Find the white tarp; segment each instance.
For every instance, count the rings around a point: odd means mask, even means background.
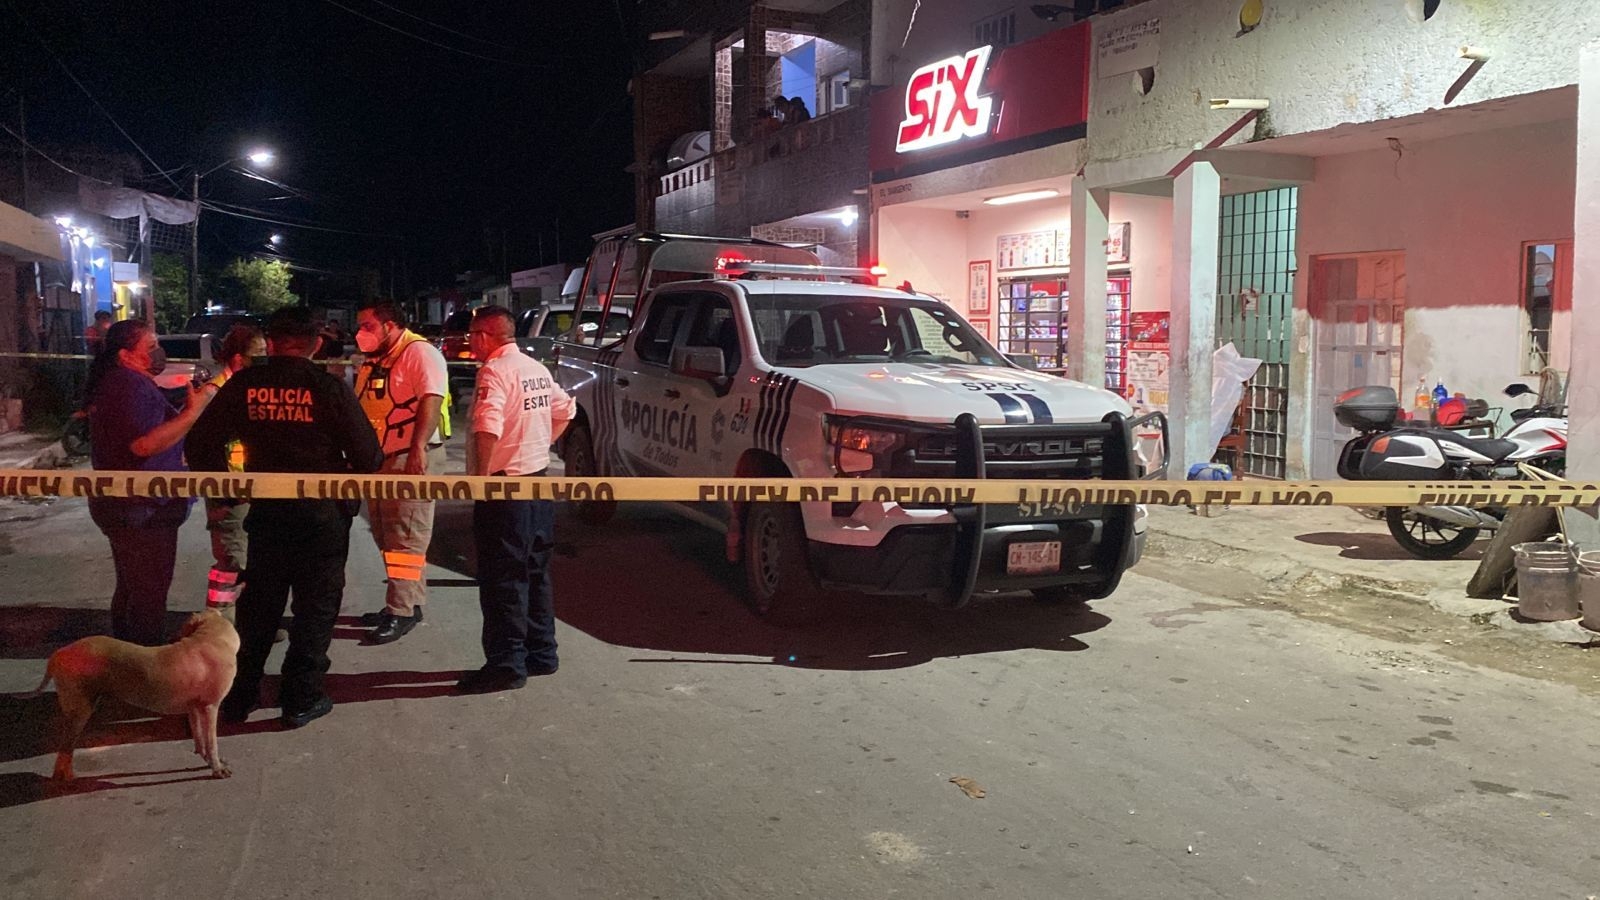
[[[169,225],[191,224],[196,218],[196,203],[123,187],[112,187],[93,184],[81,178],[79,184],[79,204],[85,212],[101,215],[114,219],[136,218],[144,216]]]
[[[1262,360],[1241,356],[1231,341],[1214,352],[1213,361],[1212,403],[1209,442],[1204,454],[1194,457],[1201,460],[1211,459],[1222,439],[1230,430],[1237,409],[1241,401],[1245,383],[1251,379],[1262,364]]]

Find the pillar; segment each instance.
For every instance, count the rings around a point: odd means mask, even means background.
[[[1600,196],[1586,188],[1600,179],[1600,42],[1585,47],[1580,55],[1576,161],[1578,189],[1575,198],[1572,301],[1570,333],[1571,347],[1600,347],[1600,261]],[[1600,481],[1600,353],[1572,353],[1568,385],[1569,437],[1567,473],[1572,480]],[[1600,549],[1600,525],[1593,516],[1568,515],[1569,537],[1589,549]]]
[[[1074,178],[1070,200],[1069,259],[1070,263],[1068,325],[1068,378],[1097,386],[1105,385],[1106,291],[1107,265],[1105,243],[1108,237],[1109,190],[1089,188],[1083,175]]]
[[[1182,481],[1193,463],[1208,461],[1214,449],[1210,444],[1210,411],[1212,392],[1212,355],[1215,351],[1216,301],[1220,204],[1220,178],[1211,162],[1196,161],[1174,180],[1170,321],[1171,341],[1169,422],[1172,454],[1168,477]]]

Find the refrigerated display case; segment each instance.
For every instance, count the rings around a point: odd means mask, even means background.
[[[1005,354],[1033,354],[1041,371],[1064,375],[1066,369],[1069,297],[1067,276],[1002,277],[998,279],[998,312],[996,326],[997,345]],[[1127,387],[1127,350],[1132,276],[1121,274],[1107,278],[1107,319],[1105,341],[1106,369],[1106,387],[1121,394]]]

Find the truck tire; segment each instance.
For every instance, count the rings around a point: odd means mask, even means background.
[[[753,503],[747,509],[743,517],[743,557],[746,585],[744,600],[758,616],[779,625],[798,625],[810,621],[822,605],[823,593],[811,569],[807,551],[807,541],[798,505],[785,503]]]
[[[561,453],[566,477],[578,478],[598,478],[598,467],[591,435],[586,424],[579,423],[573,425],[565,437]],[[573,513],[580,521],[593,525],[602,525],[610,521],[616,510],[616,500],[571,501]]]

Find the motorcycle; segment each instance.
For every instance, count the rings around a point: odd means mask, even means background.
[[[1512,398],[1539,393],[1536,405],[1509,413],[1514,425],[1502,437],[1477,438],[1434,426],[1400,424],[1401,409],[1394,389],[1381,386],[1357,388],[1340,395],[1333,407],[1337,421],[1359,433],[1342,448],[1337,469],[1339,476],[1348,480],[1461,481],[1519,480],[1528,478],[1527,466],[1558,477],[1564,475],[1568,425],[1564,402],[1547,390],[1536,392],[1526,384],[1514,383],[1504,390]],[[1457,506],[1386,507],[1383,514],[1390,533],[1403,549],[1421,559],[1440,560],[1453,558],[1467,549],[1482,533],[1497,530],[1506,515],[1506,509]],[[1487,403],[1455,401],[1451,413],[1480,416],[1487,413]]]

